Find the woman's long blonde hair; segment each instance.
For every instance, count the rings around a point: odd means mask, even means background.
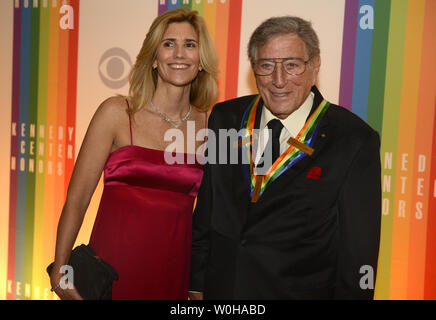
[[[200,60],[200,65],[203,70],[199,72],[197,76],[193,81],[191,85],[190,100],[191,105],[201,112],[208,110],[213,104],[217,98],[218,91],[216,82],[218,74],[218,61],[214,46],[209,34],[203,18],[199,16],[197,11],[192,11],[186,8],[181,8],[168,11],[157,17],[153,22],[147,34],[129,77],[130,86],[129,93],[129,100],[131,104],[130,113],[133,114],[150,102],[156,89],[158,77],[157,70],[153,69],[152,65],[156,58],[158,48],[162,40],[164,34],[169,24],[177,22],[187,22],[191,24],[196,32],[199,40]]]

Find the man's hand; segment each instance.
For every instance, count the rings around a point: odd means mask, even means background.
[[[201,292],[195,292],[189,291],[188,293],[190,300],[203,300],[203,293]]]

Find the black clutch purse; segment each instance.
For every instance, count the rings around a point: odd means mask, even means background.
[[[74,286],[82,297],[87,300],[112,300],[112,284],[114,280],[118,280],[118,275],[115,269],[106,262],[100,258],[90,246],[82,244],[74,249],[71,253],[69,260],[68,265],[72,267],[73,272]],[[50,275],[53,264],[52,262],[47,268],[47,271]]]

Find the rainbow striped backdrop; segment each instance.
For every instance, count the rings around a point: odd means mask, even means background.
[[[67,187],[74,163],[75,155],[76,87],[78,40],[78,21],[66,21],[74,24],[74,29],[64,29],[60,27],[62,20],[67,18],[66,5],[78,14],[79,10],[79,0],[59,1],[34,1],[22,0],[15,2],[14,10],[12,112],[10,197],[7,285],[7,299],[41,299],[54,298],[49,289],[48,278],[44,271],[53,258],[57,223],[64,201]]]
[[[381,242],[376,294],[376,299],[436,299],[436,189],[436,132],[435,95],[436,84],[434,77],[436,70],[436,0],[346,0],[343,42],[340,94],[340,104],[351,109],[381,134],[383,210]],[[370,29],[366,20],[373,7],[374,26]]]

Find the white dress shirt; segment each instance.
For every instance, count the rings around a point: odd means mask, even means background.
[[[274,116],[269,109],[265,105],[262,111],[259,128],[260,132],[259,142],[254,164],[255,163],[256,166],[261,157],[267,144],[269,136],[268,132],[267,123],[273,119],[277,119],[281,121],[284,127],[283,128],[280,135],[280,154],[284,153],[289,148],[288,139],[291,137],[295,138],[304,126],[313,104],[314,97],[314,93],[310,91],[310,93],[302,105],[285,119],[280,119]]]

